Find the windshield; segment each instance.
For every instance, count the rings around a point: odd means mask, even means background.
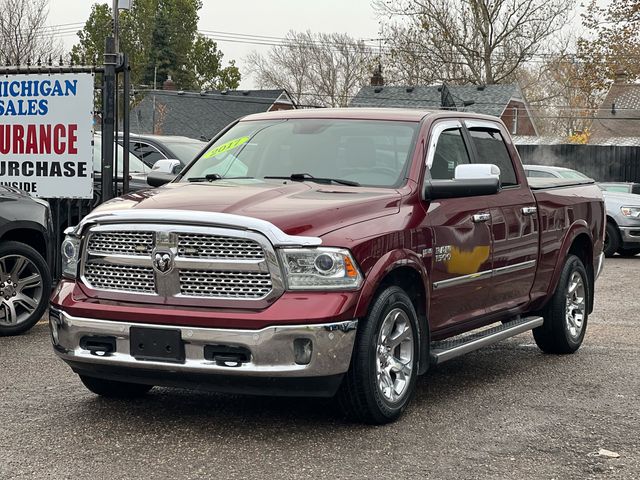
[[[102,141],[100,136],[94,136],[93,155],[94,162],[93,163],[93,171],[100,173],[102,170]],[[129,153],[129,174],[147,174],[151,169],[142,162],[142,161],[131,152]],[[123,167],[124,149],[121,144],[115,143],[118,152],[114,151],[114,163],[117,157],[117,170],[118,176],[123,176]]]
[[[563,178],[570,179],[586,179],[590,180],[591,179],[587,176],[577,171],[573,170],[561,170],[557,173]]]
[[[193,143],[189,142],[185,142],[163,141],[162,143],[175,155],[177,160],[180,160],[182,164],[186,165],[191,161],[203,150],[207,143],[193,140]]]
[[[289,177],[293,174],[304,174],[308,178],[313,177],[348,181],[370,186],[395,187],[402,183],[419,124],[410,122],[321,119],[291,119],[285,120],[240,122],[213,143],[179,181],[192,181],[199,178],[214,177],[222,178],[239,177],[263,178],[268,177]]]
[[[600,184],[601,189],[606,190],[604,191],[618,192],[629,193],[632,191],[631,190],[630,186],[622,185],[612,185]]]

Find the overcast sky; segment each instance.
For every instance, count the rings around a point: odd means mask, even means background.
[[[345,32],[356,38],[369,39],[378,38],[378,23],[369,0],[203,0],[204,7],[200,12],[199,30],[282,37],[290,30],[303,31],[308,29],[314,32]],[[93,3],[106,3],[105,1],[85,0],[50,0],[49,25],[70,24],[87,21]],[[263,52],[268,50],[269,46],[263,46],[217,40],[219,48],[224,52],[226,60],[235,59],[244,75],[243,58],[253,49]],[[77,41],[77,36],[71,34],[61,37],[68,51]],[[242,88],[250,88],[254,86],[252,80],[245,77],[242,83]]]

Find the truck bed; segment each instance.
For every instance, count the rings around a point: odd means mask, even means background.
[[[530,177],[527,180],[531,189],[534,190],[543,190],[547,189],[571,187],[575,186],[595,184],[595,181],[591,179],[574,179],[552,178]]]

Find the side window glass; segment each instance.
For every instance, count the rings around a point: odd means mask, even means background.
[[[479,163],[488,163],[497,165],[501,172],[500,177],[502,186],[512,186],[518,184],[514,167],[506,145],[499,131],[487,129],[470,129],[469,131],[477,151],[479,158]]]
[[[141,142],[136,142],[133,146],[133,153],[145,163],[150,166],[152,166],[159,160],[166,157],[154,147],[148,144]]]
[[[470,164],[470,159],[469,154],[465,145],[460,127],[443,131],[438,139],[433,158],[433,162],[430,168],[431,179],[453,179],[456,166],[463,164]]]

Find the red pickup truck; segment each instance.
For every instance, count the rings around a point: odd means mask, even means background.
[[[336,396],[345,413],[363,422],[385,423],[400,417],[413,395],[417,377],[435,364],[530,329],[543,352],[559,354],[575,352],[582,344],[594,299],[594,284],[603,264],[604,206],[599,188],[589,181],[546,181],[534,185],[527,178],[505,126],[496,118],[450,111],[321,109],[254,114],[231,125],[170,183],[160,172],[150,174],[149,183],[159,187],[106,202],[69,232],[62,248],[65,279],[56,287],[51,301],[50,324],[54,348],[92,392],[106,396],[139,396],[156,385],[207,388],[219,391],[310,396]]]

